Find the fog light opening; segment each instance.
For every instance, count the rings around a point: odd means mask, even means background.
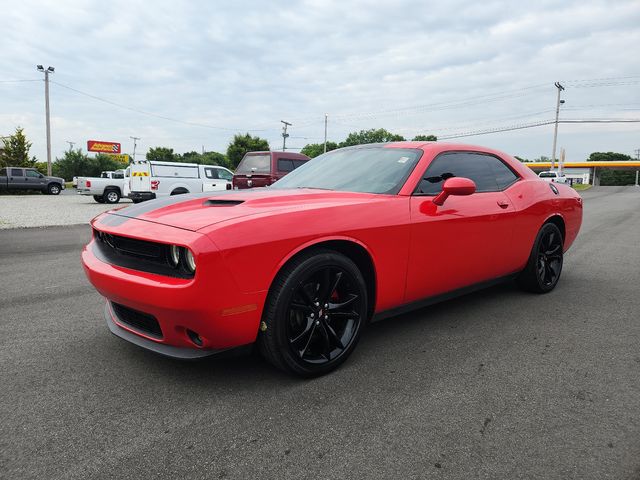
[[[190,340],[196,345],[200,347],[204,344],[201,337],[195,332],[191,330],[187,329],[186,330],[187,334]]]

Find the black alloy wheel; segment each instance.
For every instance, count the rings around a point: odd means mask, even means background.
[[[354,349],[366,321],[367,311],[367,291],[365,281],[357,267],[350,259],[336,252],[320,251],[312,255],[305,255],[283,270],[276,280],[266,308],[260,336],[261,349],[269,361],[284,370],[303,376],[315,376],[329,372],[343,362]]]
[[[563,238],[561,232],[555,224],[551,223],[547,223],[542,227],[537,236],[526,268],[521,273],[517,280],[519,285],[525,290],[540,293],[547,293],[554,289],[557,284],[560,277],[563,265]]]

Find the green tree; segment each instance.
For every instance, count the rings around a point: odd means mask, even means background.
[[[79,149],[75,150],[70,150],[65,152],[63,158],[57,158],[55,162],[52,165],[52,172],[54,176],[63,177],[66,181],[70,181],[75,176],[91,176],[91,168],[88,156]]]
[[[607,169],[600,170],[600,185],[605,186],[618,186],[631,185],[635,184],[635,172],[631,171],[626,171]],[[613,152],[592,152],[587,160],[588,161],[628,161],[633,160],[631,156],[625,154]]]
[[[311,158],[314,158],[324,153],[324,143],[315,143],[313,144],[308,144],[303,147],[300,153],[304,154]],[[338,148],[338,143],[329,141],[327,143],[327,152],[334,150]]]
[[[218,152],[206,152],[202,154],[195,151],[190,151],[192,152],[187,152],[181,155],[177,160],[178,161],[186,163],[192,163],[208,165],[216,165],[223,166],[227,167],[228,163],[227,157],[225,155]]]
[[[63,157],[57,159],[52,165],[52,172],[54,176],[58,176],[63,178],[67,181],[71,181],[74,176],[92,177],[96,177],[100,175],[102,171],[111,171],[124,168],[123,164],[115,160],[110,155],[99,154],[94,157],[90,157],[79,149],[66,151]]]
[[[433,135],[417,135],[411,140],[414,141],[437,141],[437,136]]]
[[[351,132],[344,141],[339,144],[339,147],[343,147],[363,144],[376,143],[382,143],[407,140],[403,136],[392,133],[384,129],[378,129],[362,130],[358,132]]]
[[[32,167],[36,164],[36,157],[29,158],[29,151],[32,145],[32,143],[27,140],[22,127],[17,127],[14,134],[8,137],[2,138],[3,147],[0,157],[0,166]]]
[[[112,171],[125,168],[126,166],[116,160],[111,156],[106,154],[98,154],[94,157],[90,157],[89,162],[91,169],[91,176],[99,176],[101,172],[106,171]]]
[[[34,166],[41,174],[46,175],[47,175],[47,162],[36,162]],[[52,167],[53,169],[53,164]]]
[[[180,157],[179,155],[175,154],[173,148],[161,147],[156,147],[154,148],[150,148],[146,155],[146,159],[150,161],[165,161],[172,162],[179,161]]]
[[[253,137],[248,133],[244,135],[236,134],[230,143],[227,149],[227,158],[231,169],[235,170],[242,159],[247,152],[256,151],[270,151],[268,141],[259,137]]]

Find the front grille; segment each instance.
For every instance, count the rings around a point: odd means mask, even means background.
[[[118,321],[127,325],[138,331],[161,340],[163,337],[162,331],[158,322],[155,317],[149,314],[135,310],[125,306],[112,302],[111,305]]]
[[[96,256],[106,263],[141,271],[174,277],[188,279],[193,278],[194,274],[190,272],[181,264],[174,268],[169,262],[169,245],[151,241],[142,240],[111,234],[94,229],[95,247],[94,252]]]

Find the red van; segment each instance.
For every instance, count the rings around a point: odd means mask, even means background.
[[[305,163],[311,159],[303,154],[291,152],[267,151],[258,151],[256,152],[247,152],[239,164],[234,174],[232,182],[234,189],[243,189],[257,187],[262,187],[270,185]]]

